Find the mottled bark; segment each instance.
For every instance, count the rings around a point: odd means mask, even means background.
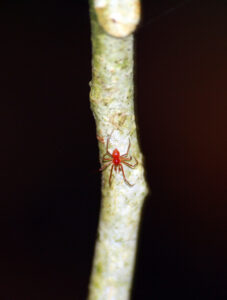
[[[88,298],[90,300],[129,300],[134,266],[137,243],[137,238],[142,206],[148,191],[147,185],[144,177],[143,158],[139,145],[137,137],[137,130],[135,121],[134,104],[133,60],[134,58],[133,33],[123,38],[116,38],[107,33],[99,23],[97,17],[92,1],[90,1],[90,9],[92,36],[92,76],[90,98],[91,108],[95,118],[100,152],[100,161],[102,164],[102,158],[106,151],[106,143],[108,136],[112,133],[110,140],[109,149],[111,153],[116,147],[122,155],[127,151],[129,140],[131,141],[131,146],[129,156],[135,157],[138,161],[137,168],[131,169],[124,165],[125,175],[130,183],[135,184],[132,187],[126,184],[121,173],[113,172],[112,182],[109,186],[110,166],[102,172],[102,200],[100,218],[95,253]]]

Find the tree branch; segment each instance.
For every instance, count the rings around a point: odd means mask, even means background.
[[[129,140],[131,141],[131,147],[128,155],[135,157],[138,161],[138,165],[133,169],[124,166],[125,175],[128,181],[134,184],[132,187],[126,184],[121,173],[117,173],[113,171],[112,184],[109,185],[110,168],[106,168],[102,174],[102,201],[100,218],[92,273],[89,290],[88,300],[125,300],[129,299],[137,244],[137,237],[143,203],[148,191],[147,185],[144,178],[143,159],[137,139],[133,97],[134,97],[133,76],[133,35],[131,34],[123,38],[116,38],[105,32],[103,28],[99,25],[93,2],[92,0],[90,2],[90,9],[92,36],[92,78],[90,96],[91,108],[95,118],[100,152],[100,163],[103,156],[106,152],[106,144],[107,140],[110,135],[109,148],[110,154],[116,147],[122,155],[127,151]]]

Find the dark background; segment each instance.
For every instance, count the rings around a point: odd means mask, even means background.
[[[94,120],[89,105],[89,82],[91,78],[91,51],[89,18],[87,1],[48,1],[42,4],[38,1],[7,1],[0,4],[0,88],[0,150],[1,157],[0,178],[1,185],[0,194],[0,300],[32,300],[85,299],[91,266],[100,206],[100,180],[98,152]],[[147,178],[152,191],[144,206],[135,279],[133,287],[133,300],[196,299],[227,299],[226,274],[227,252],[226,142],[227,88],[227,1],[185,1],[182,6],[179,1],[143,1],[143,20],[136,34],[136,103],[141,145],[146,159]]]

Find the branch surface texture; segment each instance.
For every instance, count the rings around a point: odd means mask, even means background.
[[[92,78],[90,96],[91,109],[95,117],[101,164],[103,156],[106,152],[106,144],[109,136],[109,150],[111,154],[116,147],[122,155],[126,153],[130,140],[131,146],[128,154],[138,160],[138,164],[134,169],[124,166],[125,175],[127,179],[133,186],[128,186],[124,180],[122,172],[113,171],[112,182],[109,186],[110,166],[102,171],[102,201],[98,232],[88,298],[90,300],[129,300],[137,245],[137,238],[142,206],[148,190],[144,177],[143,158],[137,139],[134,109],[133,64],[133,35],[129,31],[126,36],[125,25],[121,34],[116,37],[106,32],[104,27],[99,24],[100,15],[100,7],[98,7],[99,17],[97,17],[97,8],[92,0],[90,4],[91,29],[92,33]],[[118,19],[116,18],[112,26]]]

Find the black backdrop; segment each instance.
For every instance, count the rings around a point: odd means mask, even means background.
[[[87,1],[48,1],[44,4],[34,1],[8,1],[0,3],[0,47],[0,99],[1,144],[0,191],[0,265],[0,300],[85,299],[91,265],[100,205],[100,177],[95,125],[88,101],[91,61],[90,29]],[[147,198],[143,211],[137,264],[133,289],[133,300],[146,299],[227,299],[226,276],[227,249],[226,188],[226,134],[227,20],[227,1],[185,1],[185,5],[179,5],[180,1],[143,1],[143,20],[136,35],[136,104],[141,146],[146,158],[147,177],[153,193]]]

